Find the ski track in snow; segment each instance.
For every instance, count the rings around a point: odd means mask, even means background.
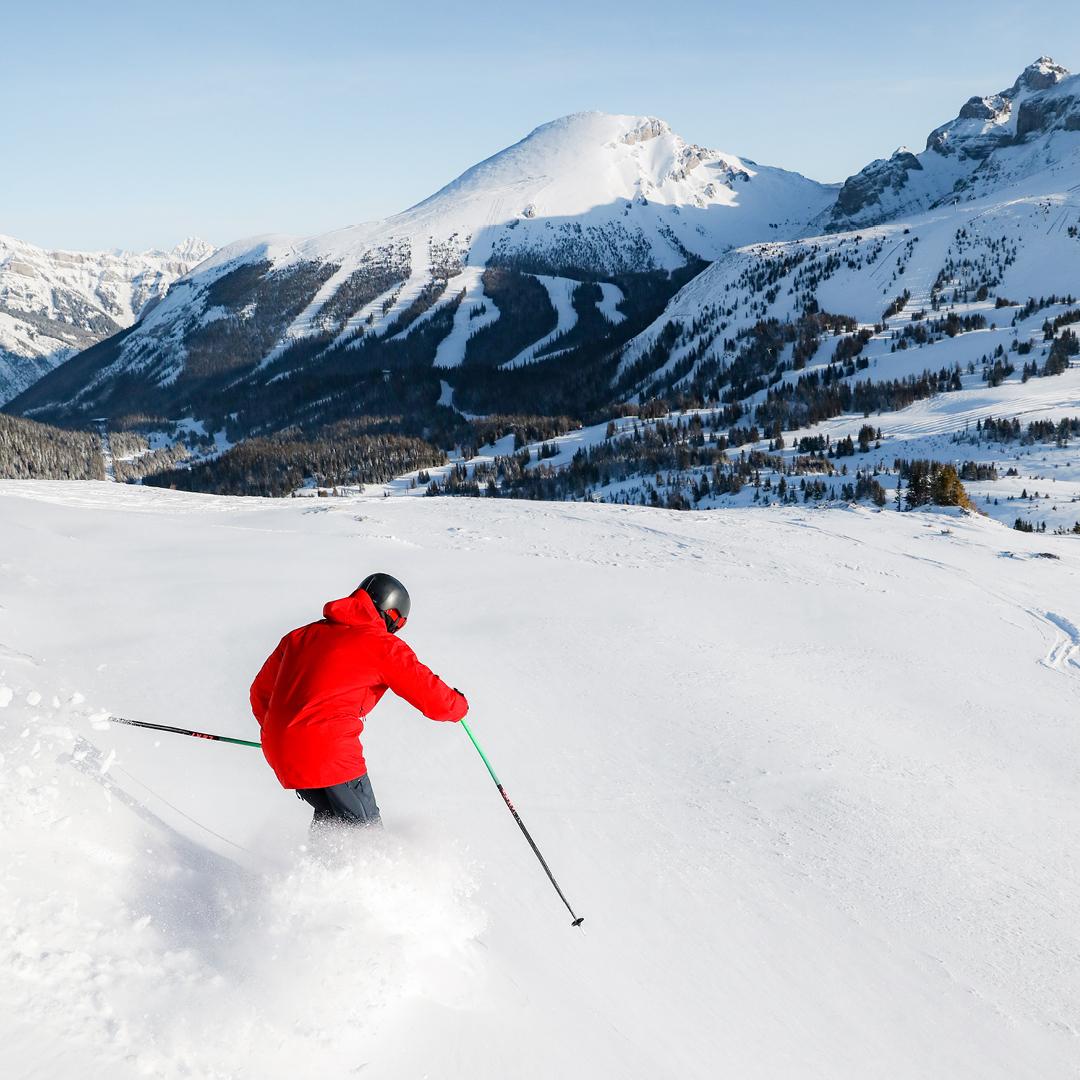
[[[1053,612],[1048,611],[1042,614],[1046,621],[1058,631],[1057,638],[1053,646],[1043,661],[1046,666],[1064,673],[1080,675],[1080,630],[1072,620]]]
[[[1072,538],[1018,534],[985,519],[806,509],[679,513],[609,506],[366,497],[304,504],[188,495],[117,484],[0,483],[7,542],[0,627],[0,909],[0,1029],[8,1059],[27,1075],[277,1077],[356,1072],[395,1080],[427,1076],[768,1078],[798,1076],[1036,1080],[1074,1074],[1080,1061],[1080,878],[1070,852],[1079,825],[1075,678],[1080,632],[1059,598],[1076,594],[1080,555]],[[416,600],[409,641],[470,694],[473,727],[586,925],[575,932],[468,743],[452,725],[431,725],[389,696],[368,723],[365,744],[387,831],[310,844],[304,807],[277,787],[257,751],[108,725],[109,712],[247,736],[246,683],[277,639],[376,564],[408,579]]]
[[[379,309],[368,332],[377,336],[383,336],[399,316],[416,300],[425,288],[433,282],[429,267],[417,268],[404,283],[399,287],[395,301],[385,312]],[[450,294],[448,289],[421,318],[430,317],[434,309],[445,303]],[[409,325],[405,330],[395,334],[391,340],[399,340],[420,323],[419,318]]]
[[[347,342],[352,349],[360,345],[366,333],[372,330],[377,323],[381,323],[384,317],[384,306],[392,305],[402,286],[398,283],[362,307],[347,319],[329,348],[335,348]]]
[[[452,302],[460,289],[454,289],[456,278],[451,278],[445,290],[439,298],[401,330],[392,336],[389,340],[398,341],[403,339],[434,317],[445,307]]]
[[[354,268],[350,266],[342,266],[323,283],[311,301],[294,319],[286,329],[277,343],[256,366],[256,370],[264,369],[276,360],[292,345],[304,338],[312,336],[320,331],[319,317],[323,307],[326,303],[349,278]]]

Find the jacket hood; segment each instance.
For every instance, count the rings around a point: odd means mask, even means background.
[[[327,602],[323,609],[323,617],[330,622],[347,625],[377,628],[387,633],[386,625],[367,592],[358,590],[349,596]]]

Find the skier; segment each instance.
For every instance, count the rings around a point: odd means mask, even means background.
[[[366,716],[389,688],[434,721],[460,721],[469,709],[463,693],[447,685],[418,660],[412,649],[396,635],[405,625],[411,608],[410,595],[398,579],[381,572],[367,576],[351,595],[325,604],[322,619],[289,632],[262,666],[250,689],[251,708],[261,727],[263,753],[284,788],[293,790],[314,809],[313,825],[338,820],[359,825],[382,824],[368,775],[360,738]]]

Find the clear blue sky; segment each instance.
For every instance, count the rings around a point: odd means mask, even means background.
[[[679,3],[537,2],[378,3],[313,0],[160,4],[36,2],[3,5],[4,66],[0,73],[0,231],[48,246],[85,248],[170,246],[191,233],[218,243],[266,231],[309,234],[392,213],[421,199],[471,165],[558,115],[589,108],[661,116],[689,140],[832,182],[904,143],[921,148],[930,129],[953,116],[969,95],[999,91],[1042,52],[1073,69],[1080,66],[1080,4],[1050,0],[1031,6],[1012,3],[800,3],[688,0]]]

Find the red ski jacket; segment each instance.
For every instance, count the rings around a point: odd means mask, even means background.
[[[461,721],[469,706],[464,695],[444,683],[419,661],[409,645],[390,633],[369,596],[359,590],[348,597],[326,603],[322,620],[287,633],[262,667],[250,690],[251,708],[261,727],[263,754],[285,789],[325,788],[363,776],[367,771],[360,740],[364,719],[389,688],[434,721]]]

